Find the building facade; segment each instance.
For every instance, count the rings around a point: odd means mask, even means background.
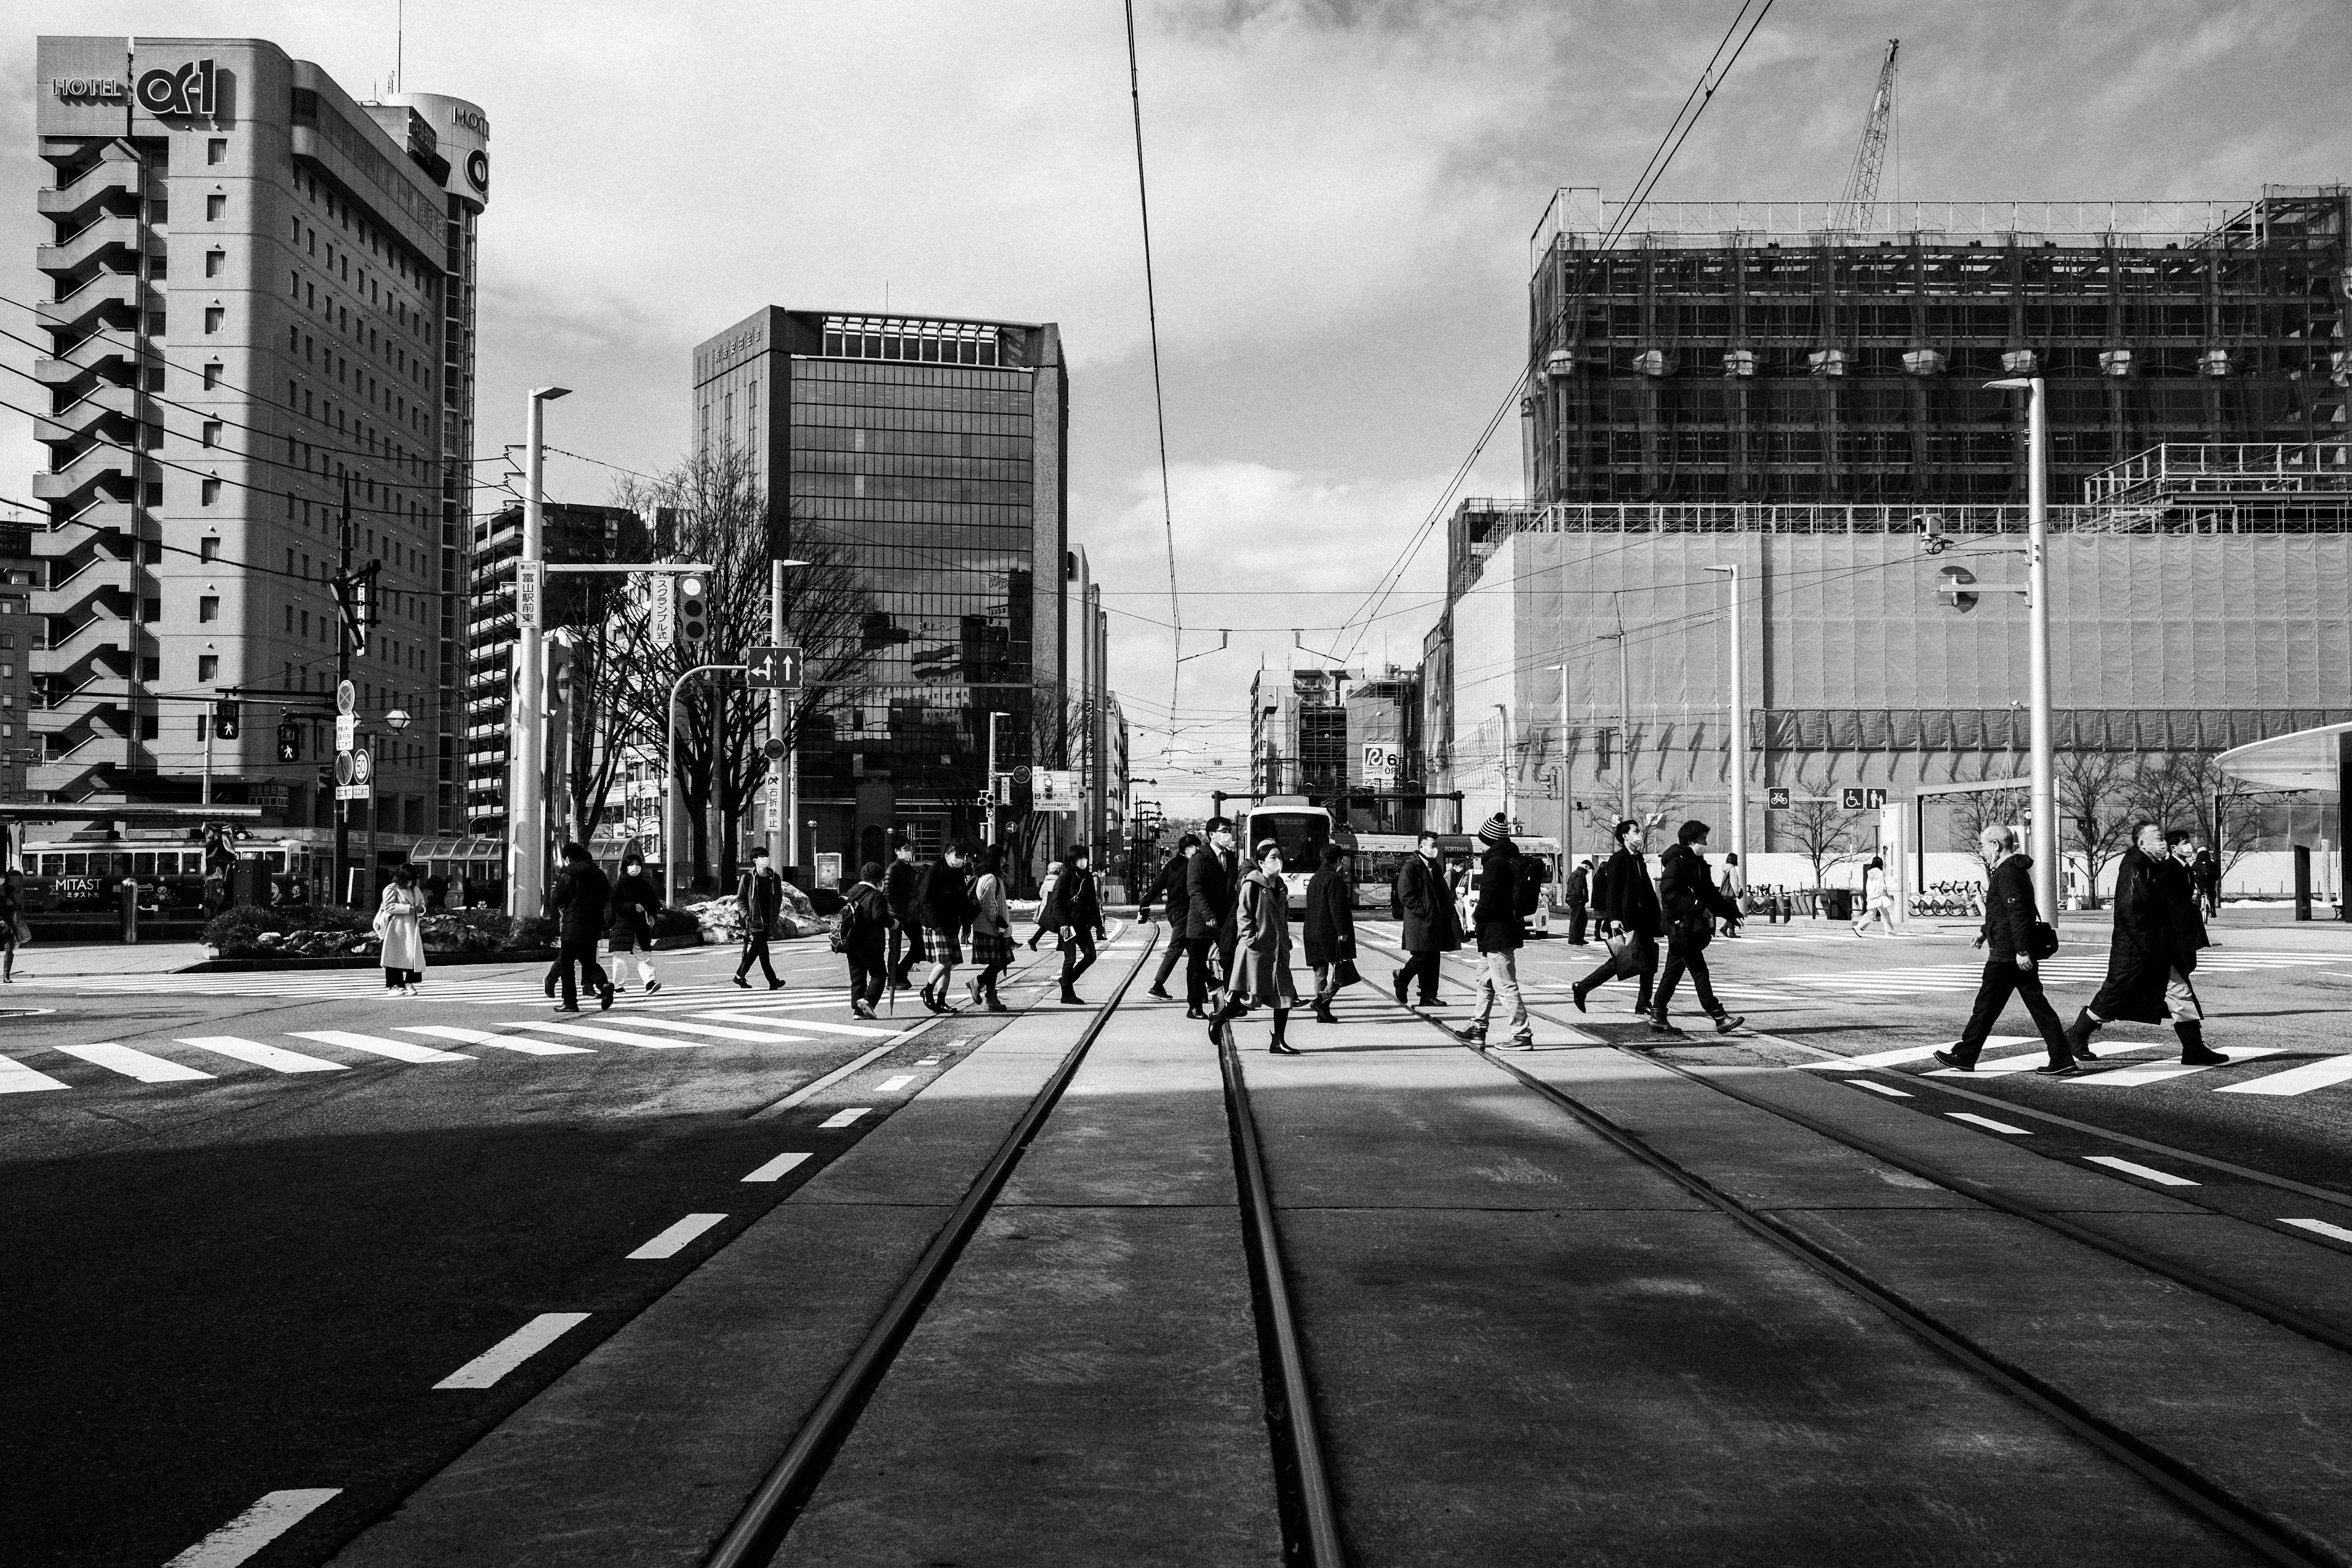
[[[26,801],[26,762],[34,754],[30,730],[32,686],[29,662],[36,624],[31,614],[33,590],[41,568],[33,552],[33,529],[27,523],[0,521],[0,802]]]
[[[323,838],[336,807],[319,764],[331,756],[338,617],[330,579],[347,555],[354,565],[378,561],[379,626],[351,673],[375,753],[377,795],[351,810],[384,859],[457,817],[456,763],[473,372],[471,220],[488,196],[487,127],[476,107],[439,97],[362,105],[318,68],[259,39],[41,38],[36,133],[55,183],[37,196],[50,236],[37,259],[49,293],[38,314],[48,407],[37,433],[52,456],[32,488],[49,513],[32,542],[45,574],[33,597],[37,747],[26,786],[43,801],[139,806],[199,801],[257,805],[272,837]],[[245,704],[240,735],[210,737],[209,705],[225,695]],[[299,758],[281,759],[275,731],[286,716],[303,732]],[[415,721],[397,734],[383,720],[397,709]]]
[[[928,849],[953,835],[979,836],[983,818],[992,713],[1001,770],[1068,766],[1093,714],[1068,652],[1087,621],[1067,531],[1067,379],[1056,325],[788,310],[769,307],[699,345],[694,353],[693,426],[698,451],[730,445],[749,450],[768,497],[772,554],[788,558],[801,541],[839,552],[850,565],[863,601],[857,684],[835,695],[799,752],[797,864],[836,852],[847,867],[881,858],[887,830],[902,826]]]

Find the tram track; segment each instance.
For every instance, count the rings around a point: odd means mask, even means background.
[[[1771,1210],[1744,1201],[1588,1103],[1482,1044],[1465,1041],[1442,1021],[1415,1013],[1451,1043],[1473,1052],[1636,1162],[1651,1168],[1769,1246],[1860,1298],[1953,1361],[2087,1441],[2189,1509],[2274,1563],[2352,1568],[2352,1552],[2275,1515],[2157,1443],[2099,1414],[2053,1383],[2002,1354]],[[1604,1040],[1592,1044],[1655,1067],[1855,1152],[2278,1326],[2338,1353],[2352,1355],[2352,1335],[2297,1310],[1999,1192],[1987,1184],[1738,1089],[1687,1066]],[[1578,1023],[1531,1006],[1529,1016],[1593,1039]]]
[[[1155,925],[1114,989],[1023,1110],[939,1231],[705,1561],[706,1568],[752,1568],[773,1561],[892,1367],[1004,1191],[1024,1152],[1036,1142],[1095,1046],[1155,952],[1165,929]],[[1345,1563],[1334,1500],[1274,1215],[1263,1154],[1239,1060],[1229,1045],[1221,1053],[1225,1107],[1265,1391],[1265,1422],[1284,1532],[1284,1561],[1314,1568],[1338,1568]]]

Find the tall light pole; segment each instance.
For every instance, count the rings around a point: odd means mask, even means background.
[[[1731,852],[1738,859],[1743,882],[1748,866],[1746,830],[1748,820],[1746,767],[1746,726],[1742,635],[1738,593],[1739,569],[1737,563],[1708,565],[1706,570],[1727,574],[1731,595],[1729,680]]]
[[[2030,784],[2033,871],[2037,902],[2045,919],[2053,918],[2059,910],[2061,849],[2054,784],[2054,727],[2052,702],[2047,561],[2045,385],[2039,376],[2003,379],[1987,383],[1988,388],[2027,392],[2029,479],[2029,569],[2027,594],[2029,611]]]
[[[1501,702],[1494,705],[1500,722],[1500,738],[1498,752],[1498,772],[1500,775],[1502,794],[1501,814],[1507,824],[1510,820],[1510,783],[1512,768],[1512,732],[1507,707]]]
[[[1559,675],[1559,773],[1560,797],[1560,841],[1563,868],[1574,860],[1574,849],[1572,815],[1573,807],[1569,731],[1570,719],[1569,665],[1564,658],[1562,663],[1549,668]]]
[[[1620,821],[1632,817],[1631,795],[1631,758],[1630,671],[1625,631],[1622,616],[1622,602],[1619,595],[1612,591],[1612,604],[1616,623],[1615,631],[1597,634],[1603,640],[1615,640],[1618,645],[1620,673],[1619,754],[1620,778]]]
[[[543,651],[540,637],[543,617],[543,411],[546,403],[569,395],[567,387],[549,386],[530,389],[527,399],[526,487],[522,534],[515,587],[516,618],[515,689],[509,702],[509,913],[520,917],[539,915],[542,901],[546,854],[543,787]]]
[[[770,691],[769,732],[772,739],[783,740],[788,747],[786,756],[770,762],[776,773],[771,779],[768,844],[772,860],[781,874],[785,868],[798,865],[797,835],[791,830],[797,815],[796,748],[791,747],[786,717],[787,692],[778,687]],[[810,562],[788,558],[771,561],[771,642],[777,647],[787,646],[784,580],[785,569],[809,565]]]

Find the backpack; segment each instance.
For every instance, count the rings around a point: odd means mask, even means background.
[[[852,889],[835,920],[829,945],[835,953],[846,953],[863,939],[875,935],[886,928],[886,923],[873,916],[870,908],[871,897],[876,891],[870,884],[861,882]]]

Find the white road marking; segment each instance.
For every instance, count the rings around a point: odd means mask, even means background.
[[[793,1152],[777,1155],[741,1178],[744,1183],[772,1183],[812,1157],[809,1152]]]
[[[870,1049],[853,1060],[822,1076],[753,1114],[757,1117],[768,1117],[777,1115],[805,1101],[834,1083],[852,1074],[897,1048],[893,1044],[886,1043]]]
[[[2048,1058],[2046,1051],[2037,1050],[1977,1061],[1974,1071],[1979,1074],[2000,1074],[2023,1072],[2045,1064]],[[1964,1076],[1950,1068],[1940,1068],[1927,1076]]]
[[[326,1030],[322,1031],[289,1031],[289,1037],[303,1038],[411,1063],[434,1063],[470,1061],[476,1058],[457,1053],[347,1031]]]
[[[344,1065],[235,1037],[179,1037],[179,1043],[211,1051],[283,1073],[299,1073],[348,1070]]]
[[[920,1058],[916,1065],[920,1066],[926,1066],[936,1065],[944,1058],[939,1057],[930,1057],[932,1058]]]
[[[1915,1098],[1911,1094],[1868,1079],[1856,1078],[1842,1080],[1851,1085],[1891,1098]]]
[[[415,1033],[528,1055],[594,1054],[592,1047],[537,1040],[454,1026],[399,1026],[401,1032]]]
[[[1797,1064],[1800,1068],[1840,1069],[1861,1067],[1885,1067],[1932,1058],[1936,1051],[1951,1049],[1958,1042],[1949,1041],[1936,1045],[1906,1047],[1844,1058]],[[2033,1043],[2033,1037],[1994,1037],[1986,1040],[1986,1048]]]
[[[170,1560],[164,1568],[236,1568],[323,1504],[339,1495],[341,1489],[299,1489],[269,1491],[235,1518]]]
[[[633,1016],[628,1021],[632,1027],[660,1029],[709,1037],[714,1038],[753,1043],[807,1043],[809,1037],[725,1027],[712,1025],[689,1023],[672,1019]]]
[[[568,1037],[600,1040],[611,1043],[629,1044],[654,1049],[698,1048],[708,1042],[690,1040],[682,1040],[612,1029],[562,1023],[517,1022],[505,1026],[510,1028],[529,1028],[563,1035]]]
[[[854,1107],[843,1110],[819,1124],[820,1130],[845,1128],[849,1126],[871,1110],[872,1107]]]
[[[2086,1161],[2165,1185],[2173,1186],[2196,1186],[2201,1184],[2115,1156],[2085,1156]]]
[[[862,1025],[847,1025],[819,1021],[796,1015],[787,1017],[770,1016],[767,1012],[743,1008],[702,1011],[694,1015],[700,1018],[803,1029],[824,1033],[881,1038],[895,1037],[906,1030]],[[820,1004],[811,1005],[835,1005],[838,1004]]]
[[[2112,1071],[2091,1073],[2068,1081],[2074,1085],[2116,1088],[2142,1086],[2211,1070],[2211,1067],[2185,1065],[2176,1062],[2131,1067]],[[2240,1047],[2230,1053],[2232,1063],[2275,1054],[2287,1047]]]
[[[2283,1218],[2279,1223],[2352,1244],[2352,1229],[2315,1219],[2305,1218]]]
[[[0,1093],[29,1092],[54,1089],[68,1089],[70,1085],[5,1057],[0,1057]]]
[[[724,1213],[698,1213],[690,1214],[668,1226],[635,1250],[626,1255],[627,1260],[657,1260],[669,1258],[683,1249],[705,1232],[728,1217]]]
[[[521,1363],[589,1317],[585,1312],[542,1313],[436,1384],[435,1390],[489,1388]]]
[[[897,1075],[886,1079],[877,1086],[877,1092],[886,1093],[898,1092],[915,1081],[915,1075]]]
[[[2031,1135],[2029,1130],[1999,1121],[1979,1114],[1965,1112],[1946,1112],[1948,1117],[1975,1125],[2000,1133],[2020,1136]]]
[[[2352,1053],[2326,1058],[2242,1083],[2221,1086],[2216,1092],[2282,1096],[2295,1096],[2352,1079]],[[2235,1048],[2230,1054],[2235,1058],[2252,1054]]]
[[[59,1051],[143,1082],[161,1082],[212,1079],[215,1075],[112,1042],[89,1045],[58,1047]]]

